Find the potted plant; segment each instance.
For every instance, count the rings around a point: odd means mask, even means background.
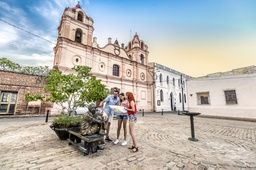
[[[82,121],[82,117],[78,116],[77,117],[71,116],[64,114],[60,114],[58,117],[54,118],[51,125],[50,126],[52,130],[54,130],[58,137],[62,140],[66,140],[69,136],[68,130],[71,129],[75,129],[79,130],[80,128],[80,122]]]

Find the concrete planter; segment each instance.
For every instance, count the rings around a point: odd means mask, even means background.
[[[80,128],[80,127],[63,128],[57,128],[52,125],[50,125],[51,128],[56,134],[59,138],[61,140],[65,140],[69,138],[69,135],[68,130],[78,130],[79,132]]]

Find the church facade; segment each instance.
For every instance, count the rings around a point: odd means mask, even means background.
[[[94,29],[93,24],[94,22],[92,18],[89,18],[78,3],[75,8],[66,8],[62,16],[60,24],[58,28],[58,38],[56,46],[54,48],[54,68],[55,68],[67,74],[72,73],[71,68],[78,65],[88,66],[92,68],[91,71],[97,78],[102,80],[102,83],[106,85],[109,90],[116,88],[120,89],[121,92],[132,92],[135,96],[138,110],[143,109],[146,111],[153,111],[151,89],[152,77],[148,76],[149,65],[148,64],[148,46],[141,40],[136,33],[133,38],[125,47],[124,43],[120,45],[116,39],[113,43],[111,38],[108,39],[108,43],[103,47],[98,47],[97,38],[93,36]]]

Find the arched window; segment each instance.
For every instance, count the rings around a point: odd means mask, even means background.
[[[132,56],[130,55],[128,56],[129,60],[132,60]]]
[[[140,63],[143,64],[144,64],[144,55],[142,53],[140,56]]]
[[[175,86],[175,78],[173,78],[173,86]]]
[[[181,104],[181,93],[179,93],[179,100]]]
[[[186,104],[186,94],[184,94],[184,101]]]
[[[81,29],[77,29],[75,35],[75,41],[79,43],[81,43],[82,37],[82,30]]]
[[[141,47],[142,51],[144,48],[144,44],[145,43],[141,42]]]
[[[160,90],[160,101],[163,101],[163,92],[164,91]]]
[[[83,13],[81,11],[78,13],[77,20],[78,20],[82,22],[83,22]]]
[[[169,76],[167,76],[166,81],[167,81],[167,85],[169,85]]]
[[[160,81],[159,79],[160,83],[162,83],[162,75],[161,73],[159,77]]]
[[[132,45],[130,41],[129,43],[129,49],[133,48],[132,47]]]
[[[115,76],[119,76],[119,66],[115,64],[113,66],[113,75]]]

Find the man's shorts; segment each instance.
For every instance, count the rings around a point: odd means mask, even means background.
[[[112,111],[108,114],[104,111],[103,110],[104,114],[105,112],[108,117],[108,122],[110,122],[110,124],[113,120],[113,112]]]
[[[110,124],[113,120],[113,114],[109,114],[108,117],[108,121]]]

